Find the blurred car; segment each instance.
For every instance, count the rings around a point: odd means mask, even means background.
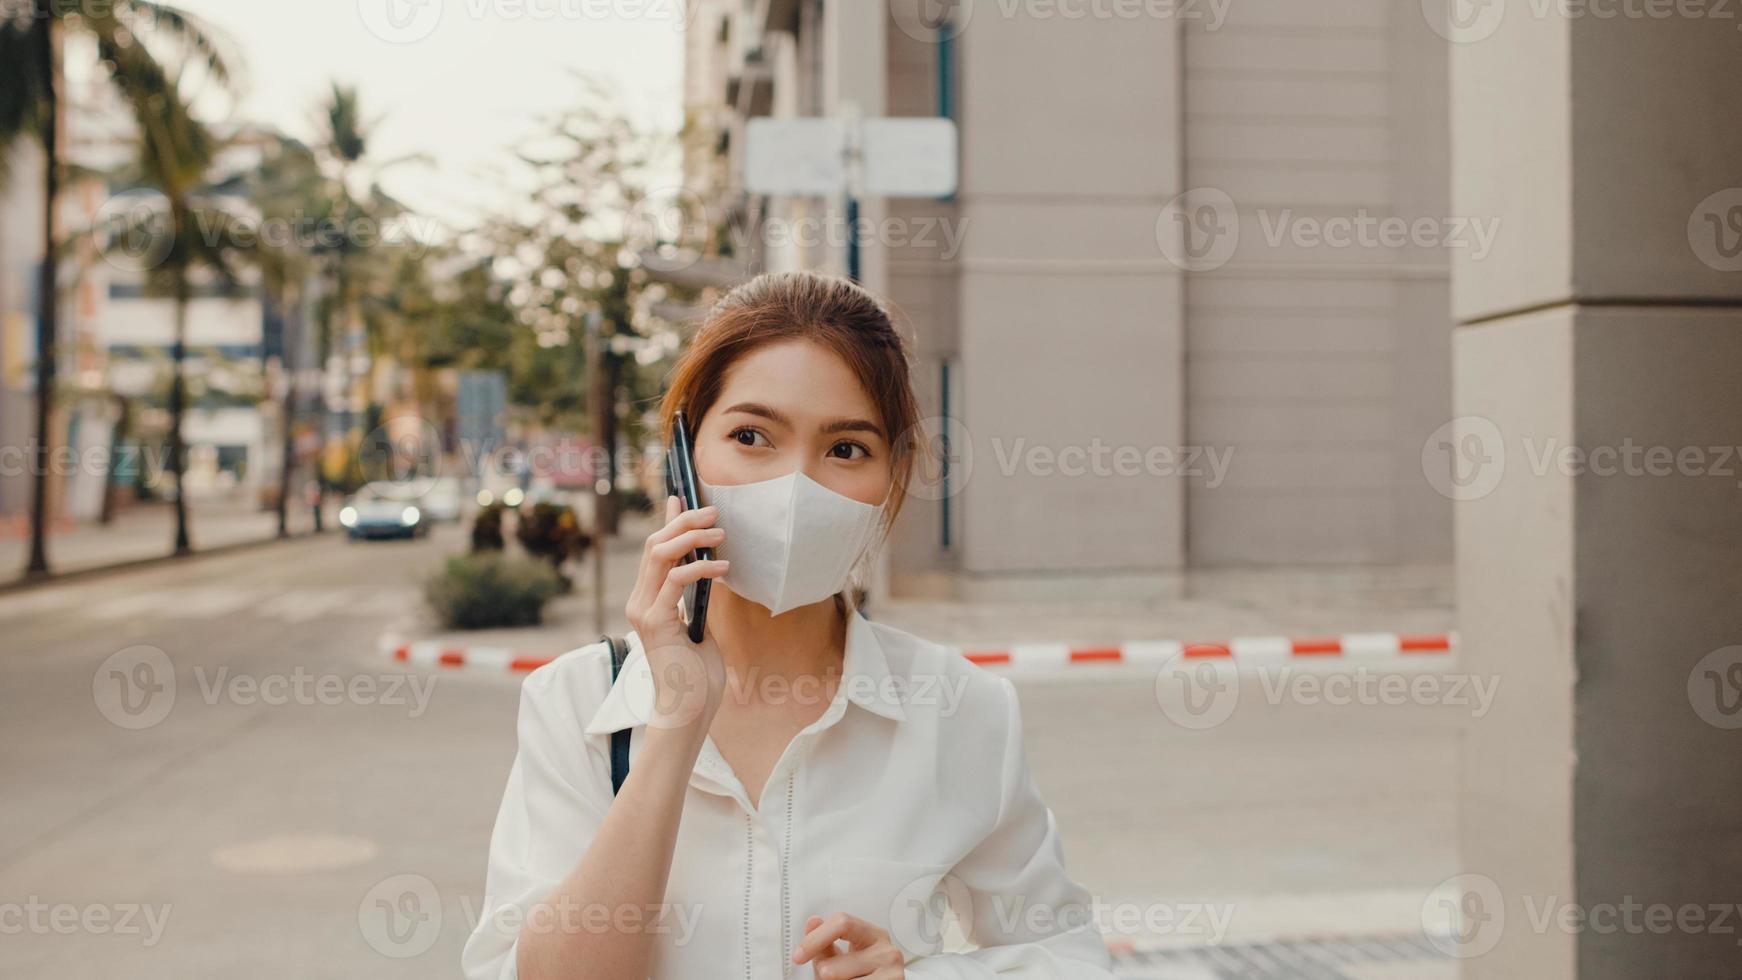
[[[461,521],[464,499],[464,491],[458,479],[451,477],[442,477],[435,480],[431,486],[416,503],[422,511],[424,519],[428,523],[457,522]]]
[[[415,503],[381,494],[365,489],[352,496],[341,510],[339,516],[340,523],[347,531],[351,539],[413,538],[427,532],[428,523],[422,509]]]

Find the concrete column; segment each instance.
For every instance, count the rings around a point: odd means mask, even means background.
[[[1180,21],[1169,16],[1060,16],[1051,5],[1015,5],[985,1],[964,5],[971,12],[959,35],[963,177],[960,195],[962,422],[971,440],[971,472],[961,493],[963,586],[1002,589],[1028,571],[1085,572],[1084,589],[1101,595],[1108,588],[1157,589],[1156,571],[1179,567],[1183,557],[1181,480],[1148,473],[1146,454],[1182,443],[1182,280],[1156,243],[1157,216],[1180,190]],[[1036,587],[1056,596],[1056,577]]]
[[[1735,903],[1742,899],[1742,585],[1742,467],[1731,448],[1742,443],[1742,139],[1732,95],[1742,80],[1742,38],[1733,19],[1699,15],[1716,7],[1625,5],[1486,5],[1455,5],[1470,18],[1439,26],[1452,41],[1454,210],[1500,221],[1499,241],[1485,262],[1460,256],[1454,271],[1456,433],[1442,443],[1455,509],[1462,670],[1501,680],[1495,710],[1470,728],[1460,770],[1463,874],[1445,896],[1467,914],[1457,952],[1466,978],[1733,978],[1741,961]]]

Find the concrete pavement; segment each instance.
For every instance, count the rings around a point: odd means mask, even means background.
[[[37,923],[0,941],[0,975],[79,977],[457,977],[457,954],[481,896],[484,850],[514,742],[517,675],[401,668],[375,652],[380,631],[415,605],[419,579],[461,542],[458,528],[443,528],[430,542],[350,544],[331,536],[0,596],[0,775],[17,791],[0,794],[0,909]],[[1473,708],[1448,700],[1334,702],[1316,685],[1239,678],[1237,710],[1205,729],[1181,726],[1158,701],[1155,680],[1120,670],[1019,682],[1033,769],[1059,821],[1070,869],[1104,904],[1129,977],[1273,976],[1450,977],[1431,950],[1414,958],[1352,958],[1334,974],[1299,951],[1311,937],[1397,937],[1419,929],[1421,904],[1454,870],[1451,784],[1458,734]],[[1200,960],[1181,950],[1209,940],[1274,972]],[[592,639],[591,624],[569,607],[553,630],[576,645]],[[1282,628],[1291,614],[1281,605],[1253,613]],[[879,612],[901,625],[899,605]]]

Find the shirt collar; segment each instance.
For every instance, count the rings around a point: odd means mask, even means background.
[[[849,613],[843,661],[843,676],[834,700],[846,699],[878,715],[897,721],[905,719],[906,685],[904,679],[891,673],[885,651],[870,621],[857,609]],[[629,652],[619,676],[584,729],[587,734],[605,734],[646,724],[655,698],[652,678],[638,634],[631,630],[626,636]]]

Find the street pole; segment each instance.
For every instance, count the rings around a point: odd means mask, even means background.
[[[604,518],[611,490],[611,468],[607,459],[602,471],[596,469],[593,475],[594,503],[593,563],[594,569],[594,618],[597,632],[603,635],[607,630],[605,615],[605,558],[606,539]],[[602,450],[605,445],[604,431],[609,393],[604,391],[604,379],[601,328],[602,318],[599,310],[591,310],[585,316],[586,358],[589,393],[591,397],[593,430],[596,447]]]

